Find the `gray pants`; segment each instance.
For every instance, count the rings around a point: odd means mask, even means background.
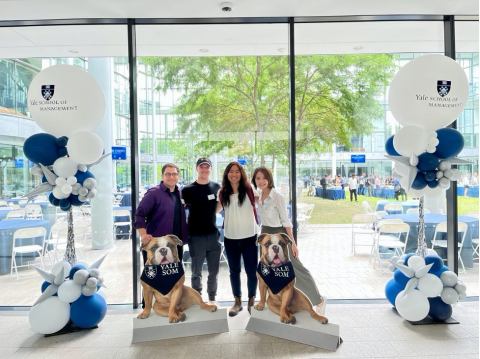
[[[313,278],[308,269],[306,269],[300,261],[294,257],[291,247],[292,246],[288,246],[289,253],[289,257],[294,269],[295,273],[295,287],[300,290],[308,297],[312,304],[312,305],[316,305],[322,302],[322,298],[320,294]],[[272,234],[283,233],[287,234],[285,228],[281,227],[270,227],[262,225],[261,232],[262,233]]]
[[[220,263],[221,245],[219,239],[221,235],[217,232],[206,235],[191,235],[188,244],[190,252],[192,267],[192,275],[191,280],[192,288],[202,294],[202,270],[205,257],[207,260],[208,271],[207,290],[209,300],[215,300],[217,292],[219,267]]]

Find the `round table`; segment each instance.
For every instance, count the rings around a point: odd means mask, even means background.
[[[472,238],[479,238],[479,219],[474,217],[466,216],[458,216],[458,221],[466,223],[468,228],[464,241],[461,256],[461,257],[466,268],[473,268],[473,255]],[[411,213],[409,214],[404,214],[384,215],[383,219],[401,219],[410,226],[410,230],[405,253],[410,253],[415,252],[417,248],[418,232],[418,226],[419,216],[415,213]],[[431,243],[435,230],[435,228],[439,223],[447,221],[446,215],[440,214],[424,214],[425,230],[425,236],[427,243],[427,247],[431,249]],[[436,239],[446,239],[446,234],[438,234]],[[462,233],[459,233],[458,238],[462,239]],[[446,258],[445,254],[442,258]]]
[[[406,213],[408,209],[413,208],[418,208],[419,206],[419,202],[417,201],[394,202],[393,202],[385,200],[380,200],[382,201],[377,201],[377,204],[376,211],[384,211],[384,208],[386,204],[397,204],[402,205],[403,208],[403,212],[401,213],[398,211],[390,211],[392,210],[387,211],[389,215],[390,214],[399,214]]]

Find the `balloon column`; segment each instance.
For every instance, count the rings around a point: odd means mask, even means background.
[[[417,255],[408,254],[405,259],[397,262],[398,258],[393,257],[391,268],[395,277],[386,284],[386,296],[403,318],[413,321],[423,320],[429,313],[434,319],[449,319],[452,311],[450,305],[465,295],[466,287],[451,278],[456,274],[443,267],[443,260],[435,254],[427,255],[424,220],[424,196],[435,197],[450,187],[450,182],[459,180],[461,173],[451,165],[469,162],[456,158],[465,145],[462,134],[455,129],[445,128],[460,115],[467,102],[469,90],[468,80],[462,67],[450,58],[439,55],[428,55],[414,59],[401,68],[391,83],[388,100],[393,116],[403,127],[386,141],[386,157],[396,163],[393,175],[407,193],[420,199]],[[444,275],[436,272],[447,271]]]
[[[45,280],[42,286],[42,294],[34,304],[29,314],[29,321],[33,330],[42,334],[51,334],[57,332],[66,326],[69,321],[81,328],[92,328],[102,321],[106,314],[107,309],[105,287],[99,269],[106,255],[105,255],[89,266],[85,261],[72,267],[68,261],[57,262],[53,267],[51,273],[37,267],[34,267]]]

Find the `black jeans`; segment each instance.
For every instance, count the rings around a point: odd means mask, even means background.
[[[353,194],[355,197],[355,201],[357,201],[357,189],[350,189],[350,198],[352,202],[353,200]]]
[[[247,277],[248,298],[255,297],[257,286],[258,279],[257,281],[256,271],[258,263],[258,251],[256,243],[257,235],[252,236],[252,237],[240,239],[229,239],[225,237],[224,242],[230,273],[230,279],[233,295],[237,297],[242,297],[241,286],[241,280],[240,276],[241,270],[241,258],[243,257],[244,266]]]
[[[322,188],[323,192],[322,195],[323,199],[327,199],[327,188],[326,184],[324,187],[322,184]]]

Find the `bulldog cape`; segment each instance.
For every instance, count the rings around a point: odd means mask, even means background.
[[[291,262],[288,262],[281,266],[276,267],[272,267],[265,264],[260,261],[257,268],[257,272],[272,292],[274,294],[278,293],[290,282],[295,279],[295,274],[293,266]]]
[[[174,263],[155,265],[147,265],[145,266],[140,279],[162,294],[167,295],[178,281],[184,274],[184,270],[183,266],[181,262],[176,262],[178,263]]]

